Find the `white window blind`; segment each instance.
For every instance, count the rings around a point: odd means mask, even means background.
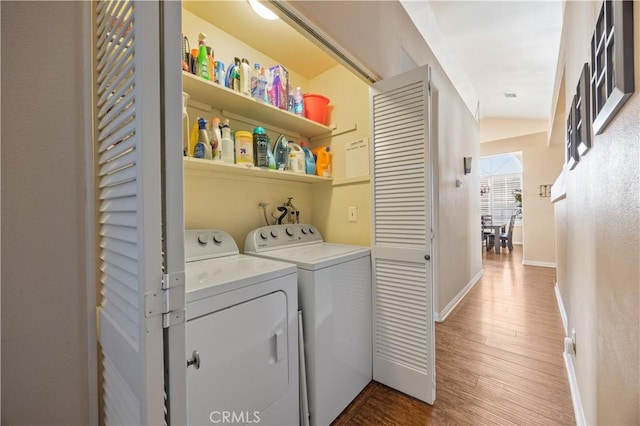
[[[522,174],[511,174],[507,175],[480,176],[480,183],[481,187],[488,186],[490,189],[488,193],[481,196],[481,215],[489,214],[493,216],[494,220],[504,221],[508,221],[512,215],[517,213],[522,207],[518,205],[514,196],[514,191],[522,188]],[[517,218],[515,223],[519,223],[521,219]]]

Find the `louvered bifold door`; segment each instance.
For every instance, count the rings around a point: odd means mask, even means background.
[[[434,367],[434,332],[432,298],[431,245],[431,220],[429,148],[429,93],[428,68],[424,67],[377,83],[371,88],[371,131],[373,142],[371,153],[372,187],[372,274],[374,283],[373,312],[374,353],[373,366],[373,379],[428,403],[435,400]]]
[[[98,330],[101,364],[101,421],[107,425],[127,425],[162,424],[164,420],[162,320],[162,262],[160,160],[160,92],[158,62],[159,42],[159,6],[157,2],[101,1],[92,3],[94,60],[94,147],[96,166],[96,187],[98,210],[99,273]]]

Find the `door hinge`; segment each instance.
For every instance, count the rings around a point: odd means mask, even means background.
[[[163,327],[167,328],[184,322],[185,318],[185,273],[182,271],[170,274],[164,274],[162,281],[163,304],[162,308],[163,320]]]

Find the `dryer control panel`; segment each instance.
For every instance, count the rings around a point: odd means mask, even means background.
[[[302,244],[323,243],[322,237],[317,229],[311,225],[307,224],[283,224],[281,225],[272,225],[259,228],[250,231],[245,240],[245,252],[258,252],[280,248],[289,247],[293,245]]]
[[[212,229],[198,229],[194,230],[185,230],[185,258],[186,262],[190,262],[195,261],[239,254],[239,250],[237,245],[231,235],[224,231]]]

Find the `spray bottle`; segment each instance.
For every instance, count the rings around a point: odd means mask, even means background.
[[[200,32],[198,37],[199,43],[199,47],[197,59],[197,65],[196,69],[197,71],[197,75],[207,80],[210,80],[209,60],[209,56],[207,55],[206,40],[206,34]]]
[[[212,154],[211,147],[208,136],[206,128],[206,120],[203,118],[199,118],[198,121],[199,130],[198,131],[198,141],[195,146],[194,151],[194,157],[199,158],[208,159],[212,159]]]
[[[229,124],[229,120],[225,118],[221,131],[221,146],[222,158],[223,162],[228,163],[235,164],[235,152],[234,143],[231,137],[231,130]]]

